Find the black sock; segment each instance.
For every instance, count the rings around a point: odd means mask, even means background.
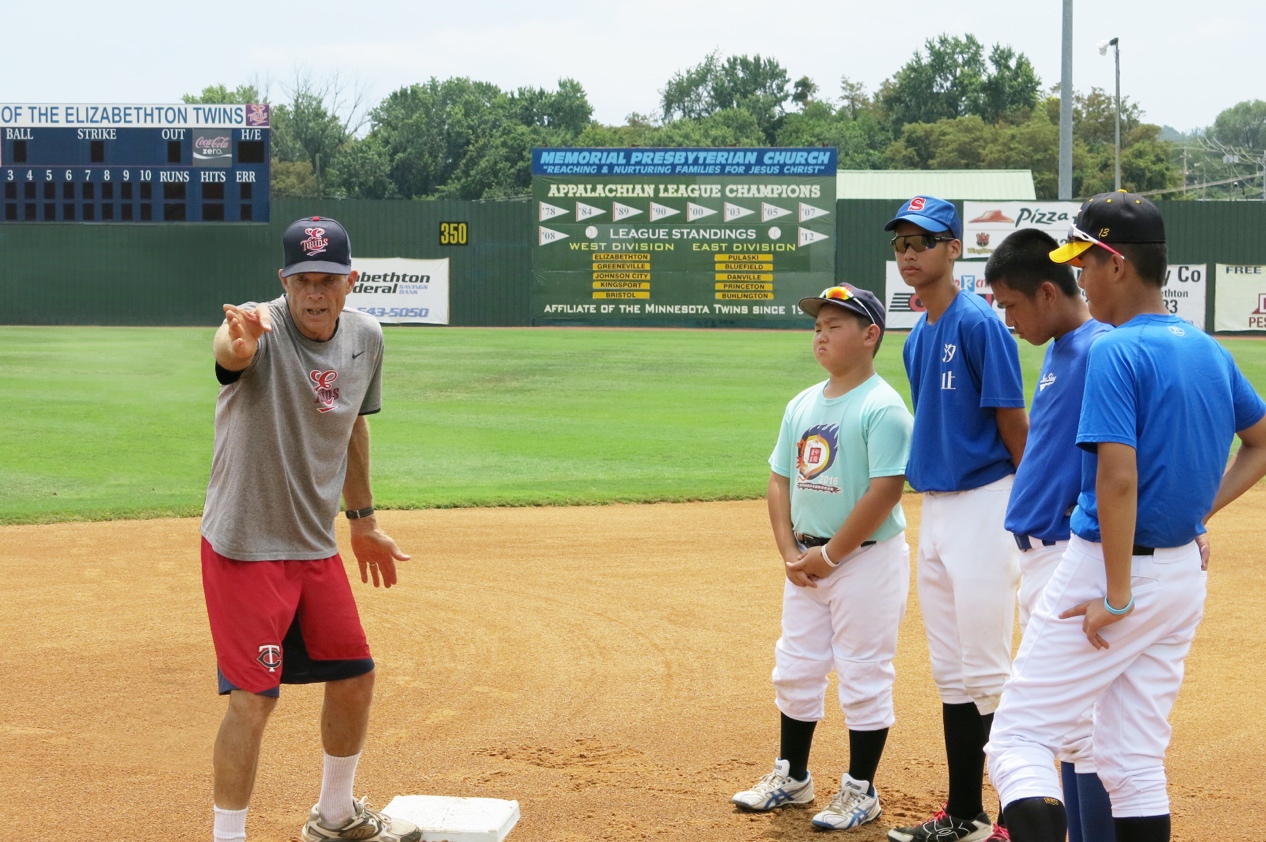
[[[1169,814],[1155,816],[1122,818],[1114,818],[1114,822],[1117,842],[1169,842],[1171,831],[1171,822]]]
[[[990,737],[994,713],[981,715],[984,742],[987,744]],[[996,823],[998,827],[1006,829],[1006,822],[1001,803],[999,803]]]
[[[854,780],[870,782],[871,786],[871,794],[873,794],[874,777],[889,733],[888,727],[873,731],[865,731],[849,730],[849,741],[850,753],[849,774]]]
[[[1067,831],[1067,820],[1063,804],[1057,798],[1031,797],[1017,800],[1007,805],[1005,809],[1007,825],[1011,839],[1015,842],[1064,842]]]
[[[984,770],[984,747],[986,740],[983,718],[974,702],[961,704],[943,704],[943,724],[948,770],[948,794],[946,810],[950,815],[960,819],[973,820],[983,812],[982,793]]]
[[[786,760],[790,767],[789,775],[793,780],[804,781],[808,773],[807,768],[813,735],[816,725],[815,721],[806,722],[793,719],[780,713],[781,720],[780,759]]]

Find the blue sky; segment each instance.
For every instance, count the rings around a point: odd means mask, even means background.
[[[212,84],[260,83],[280,102],[298,73],[325,80],[337,72],[347,89],[360,89],[374,102],[400,87],[434,77],[470,76],[509,89],[525,86],[553,88],[562,76],[581,82],[600,122],[619,124],[630,112],[656,113],[660,90],[673,74],[696,64],[711,50],[776,58],[794,79],[807,75],[819,84],[822,98],[837,97],[841,75],[863,84],[871,93],[935,34],[974,35],[986,45],[1005,43],[1030,57],[1045,87],[1059,82],[1062,0],[861,3],[850,0],[577,0],[422,2],[367,0],[357,3],[310,0],[304,3],[127,0],[117,3],[44,1],[6,4],[0,66],[4,80],[0,102],[168,102]],[[1098,41],[1120,37],[1122,94],[1141,106],[1148,120],[1183,130],[1210,125],[1220,110],[1246,99],[1265,98],[1266,22],[1259,4],[1238,0],[1154,0],[1076,0],[1074,15],[1074,88],[1113,90],[1113,55],[1099,56]]]

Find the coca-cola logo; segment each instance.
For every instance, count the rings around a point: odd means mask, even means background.
[[[217,137],[198,137],[195,141],[195,147],[199,149],[208,149],[221,150],[228,149],[230,144],[230,138],[227,136],[219,136]]]

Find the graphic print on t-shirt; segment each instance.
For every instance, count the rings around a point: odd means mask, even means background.
[[[314,370],[310,372],[310,376],[316,396],[316,403],[319,412],[324,413],[331,411],[334,407],[335,402],[339,396],[339,389],[333,386],[338,377],[338,372],[334,370],[324,371]]]
[[[838,481],[833,478],[824,478],[819,482],[813,482],[832,466],[837,456],[838,442],[838,425],[820,425],[807,430],[800,439],[797,445],[797,488],[818,490],[833,493],[839,493]]]

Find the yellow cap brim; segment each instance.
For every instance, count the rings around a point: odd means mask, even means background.
[[[1067,263],[1077,258],[1094,245],[1094,243],[1076,240],[1070,240],[1065,244],[1049,253],[1049,257],[1053,262],[1062,264]]]

